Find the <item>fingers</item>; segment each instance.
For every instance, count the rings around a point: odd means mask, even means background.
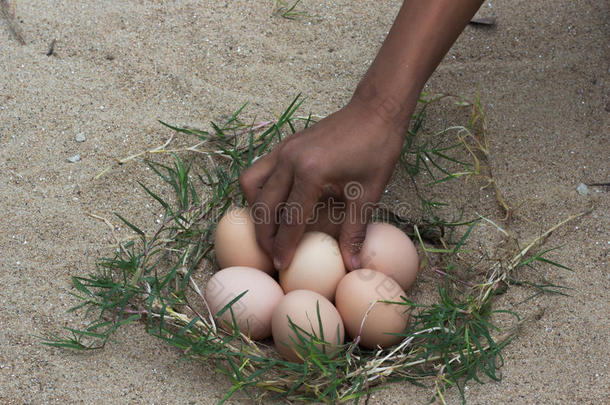
[[[326,233],[336,239],[338,239],[341,227],[343,211],[342,206],[338,206],[337,202],[332,198],[325,201],[326,202],[320,201],[314,205],[312,212],[312,217],[315,221],[309,221],[304,232],[315,231]]]
[[[290,192],[293,180],[293,172],[290,166],[289,165],[279,168],[277,166],[272,169],[272,173],[266,181],[259,192],[254,204],[257,210],[262,208],[270,214],[264,221],[258,221],[256,224],[256,234],[257,242],[266,253],[271,257],[273,253],[273,240],[277,230],[278,224],[277,218],[278,208],[286,199]]]
[[[273,253],[274,257],[274,266],[279,270],[283,269],[289,265],[293,257],[297,245],[305,231],[308,220],[312,217],[314,206],[318,201],[321,195],[321,189],[314,183],[297,178],[287,199],[280,209],[280,224],[274,239]]]
[[[270,177],[277,162],[277,148],[271,152],[255,161],[249,168],[242,172],[239,178],[239,181],[241,189],[244,194],[249,205],[252,206],[256,200],[258,195],[266,181]]]
[[[342,225],[339,237],[339,245],[344,263],[345,267],[350,270],[354,270],[361,267],[360,251],[364,242],[366,234],[366,230],[370,215],[370,206],[361,200],[352,200],[348,202],[345,220]]]

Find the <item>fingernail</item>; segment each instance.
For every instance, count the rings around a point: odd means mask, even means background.
[[[353,256],[351,259],[352,270],[355,270],[360,268],[360,260],[357,256]]]
[[[281,270],[282,268],[282,263],[280,259],[278,258],[274,258],[273,263],[276,270]]]

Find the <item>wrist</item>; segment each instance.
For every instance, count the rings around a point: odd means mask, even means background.
[[[359,83],[356,89],[349,104],[357,108],[361,109],[362,113],[371,118],[379,119],[387,126],[399,132],[401,137],[406,133],[412,115],[418,100],[420,91],[415,88],[397,92],[381,88],[366,77]]]

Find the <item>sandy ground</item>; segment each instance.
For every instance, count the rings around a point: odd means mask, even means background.
[[[70,275],[92,272],[95,258],[109,253],[113,241],[106,225],[85,215],[91,213],[110,217],[115,210],[142,224],[154,224],[155,214],[135,180],[151,178],[151,174],[135,164],[115,169],[97,181],[91,178],[115,158],[161,144],[169,134],[155,120],[200,127],[250,101],[248,117],[266,118],[279,111],[300,91],[309,97],[304,109],[323,116],[344,105],[388,30],[400,2],[302,0],[301,7],[320,17],[312,20],[292,21],[272,16],[273,1],[61,1],[47,2],[16,0],[16,17],[27,43],[22,47],[11,35],[5,22],[0,20],[0,216],[0,403],[215,403],[230,385],[208,366],[178,361],[181,356],[136,326],[121,330],[105,351],[81,355],[42,347],[34,335],[57,332],[62,325],[80,326],[80,318],[65,311],[76,302],[70,295]],[[496,28],[468,27],[428,84],[428,90],[474,96],[479,91],[488,117],[492,167],[505,196],[519,206],[513,228],[526,239],[592,203],[595,210],[588,216],[551,235],[549,246],[564,246],[550,257],[575,269],[573,273],[546,269],[548,280],[573,287],[572,298],[541,296],[515,309],[526,313],[546,307],[540,320],[525,327],[520,337],[506,349],[502,382],[467,385],[468,403],[602,403],[607,400],[610,386],[607,364],[609,297],[608,255],[610,202],[607,189],[591,187],[591,195],[581,196],[576,191],[577,184],[609,182],[609,3],[590,0],[499,0],[484,4],[481,14],[497,16]],[[427,403],[430,391],[408,385],[395,385],[373,397],[371,403]],[[52,39],[57,39],[54,56],[45,56]],[[455,391],[448,392],[448,403],[459,402]],[[452,117],[439,110],[436,119],[449,121]],[[66,159],[78,153],[82,161],[69,164]],[[84,143],[74,141],[79,132],[87,137]]]

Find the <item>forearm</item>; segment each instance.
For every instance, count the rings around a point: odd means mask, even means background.
[[[352,103],[360,104],[381,116],[385,120],[392,121],[402,129],[406,128],[423,86],[484,0],[405,0],[388,35],[371,66],[359,84],[353,96]]]

